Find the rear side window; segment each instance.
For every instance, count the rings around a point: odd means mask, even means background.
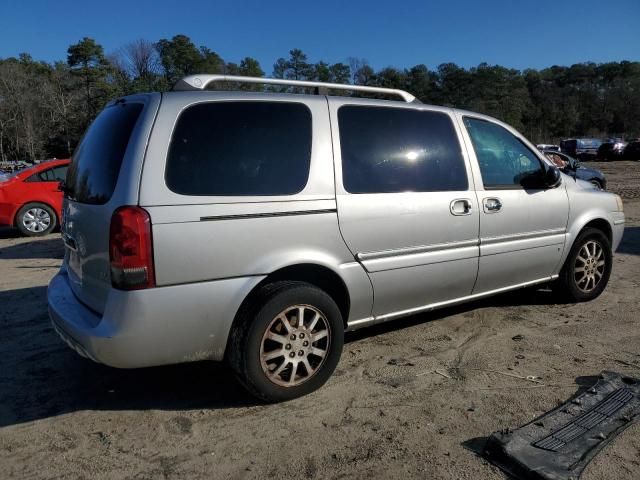
[[[339,109],[338,116],[342,157],[342,166],[344,189],[350,193],[387,193],[411,191],[422,192],[468,190],[468,180],[459,142],[452,122],[448,115],[439,112],[383,107],[344,106]]]
[[[312,130],[311,112],[304,104],[289,102],[213,102],[199,104],[189,107],[180,115],[171,140],[166,167],[165,178],[167,185],[173,192],[184,195],[215,196],[259,196],[290,195],[302,191],[308,180],[311,154]]]
[[[28,177],[25,181],[28,182],[57,182],[65,180],[68,167],[65,165],[44,170]]]
[[[63,181],[66,179],[67,171],[68,171],[68,167],[67,165],[63,165],[63,166],[56,167],[52,169],[53,178],[55,182]]]
[[[141,103],[119,103],[108,107],[100,113],[91,125],[74,153],[66,178],[66,188],[69,196],[77,202],[93,204],[104,204],[110,199],[114,191],[123,159],[131,134],[143,107]]]
[[[53,169],[48,169],[41,171],[32,175],[25,180],[27,182],[43,182],[54,181]]]

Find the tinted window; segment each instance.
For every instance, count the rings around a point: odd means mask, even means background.
[[[66,180],[66,177],[68,168],[67,164],[63,166],[55,167],[56,168],[52,169],[54,180],[57,182]]]
[[[181,115],[174,130],[169,151],[165,174],[167,186],[174,192],[185,195],[249,196],[254,195],[288,195],[300,192],[306,185],[309,173],[311,150],[311,113],[307,107],[299,103],[271,102],[217,102],[199,104],[188,108]]]
[[[65,180],[68,167],[65,165],[47,169],[32,175],[25,180],[27,182],[57,182]]]
[[[75,151],[68,172],[66,183],[68,194],[72,199],[82,203],[101,204],[106,203],[111,197],[115,188],[122,162],[131,133],[142,110],[143,105],[138,103],[119,103],[103,110],[90,126],[80,144]]]
[[[27,182],[39,182],[54,181],[53,173],[52,169],[47,169],[42,171],[41,171],[32,175],[25,180]]]
[[[459,143],[452,123],[446,113],[395,108],[379,107],[344,106],[339,109],[338,113],[342,159],[342,166],[344,189],[351,193],[386,193],[410,191],[420,192],[466,190],[468,185],[465,167]]]
[[[464,122],[472,141],[480,167],[484,188],[512,188],[516,186],[526,186],[527,182],[542,173],[542,165],[538,157],[517,138],[501,126],[494,123],[465,116]]]

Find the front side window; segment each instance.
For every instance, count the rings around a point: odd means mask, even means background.
[[[374,193],[455,191],[467,190],[468,183],[465,165],[460,146],[452,121],[446,113],[402,108],[355,106],[342,106],[338,112],[342,163],[343,183],[346,191],[353,194]]]
[[[312,134],[311,112],[304,104],[291,102],[220,102],[202,103],[189,107],[180,115],[171,140],[166,167],[165,178],[167,185],[173,192],[184,195],[221,196],[257,196],[290,195],[303,191],[308,179],[310,166]]]
[[[488,189],[509,189],[527,187],[530,183],[532,186],[543,172],[542,164],[538,157],[516,137],[500,125],[487,121],[470,117],[465,117],[464,122],[472,141],[481,172],[484,187]]]

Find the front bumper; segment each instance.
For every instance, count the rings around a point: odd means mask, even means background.
[[[264,277],[256,276],[163,287],[136,291],[122,291],[114,289],[110,291],[103,315],[94,312],[81,303],[72,290],[64,267],[49,283],[48,294],[49,314],[55,330],[68,345],[81,355],[100,363],[119,368],[136,368],[203,360],[223,360],[228,336],[236,311],[246,296]]]

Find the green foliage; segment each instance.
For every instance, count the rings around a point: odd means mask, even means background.
[[[81,41],[68,47],[67,63],[71,70],[72,74],[78,77],[81,81],[85,96],[85,124],[88,125],[89,121],[94,117],[112,93],[112,84],[107,82],[107,77],[110,72],[111,67],[104,55],[103,47],[90,38],[84,37]]]
[[[472,110],[499,118],[519,129],[534,142],[556,143],[562,138],[585,135],[639,137],[640,131],[640,62],[587,63],[521,71],[484,63],[469,69],[448,62],[431,69],[422,64],[407,68],[386,67],[376,71],[363,58],[349,57],[346,63],[311,62],[301,49],[292,49],[287,58],[280,58],[274,63],[272,76],[278,78],[379,86],[408,90],[423,102]],[[16,58],[0,59],[0,160],[68,157],[76,146],[85,128],[107,101],[116,97],[142,91],[166,91],[183,76],[198,73],[223,73],[229,75],[261,77],[265,74],[256,58],[246,57],[237,62],[227,62],[207,46],[198,47],[184,34],[155,42],[135,40],[106,57],[102,46],[92,39],[86,37],[68,48],[66,62],[45,63],[36,61],[26,52]],[[227,85],[216,84],[213,88],[261,91],[265,90],[302,92],[306,89],[266,88],[259,84],[231,83]]]
[[[170,39],[162,39],[157,42],[156,46],[166,81],[167,85],[172,85],[185,76],[197,73],[224,73],[225,65],[221,57],[215,52],[204,46],[197,48],[190,38],[184,35],[177,35]]]

